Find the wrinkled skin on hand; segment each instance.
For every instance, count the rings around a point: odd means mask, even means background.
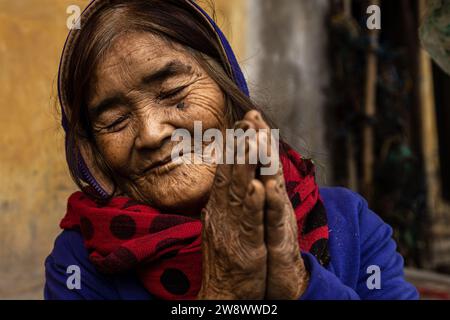
[[[281,167],[274,176],[263,176],[255,180],[257,165],[244,164],[224,165],[218,166],[209,202],[203,212],[203,278],[202,287],[198,297],[202,299],[298,299],[306,289],[308,282],[308,275],[301,258],[297,238],[297,226],[295,214],[287,194]],[[238,128],[270,129],[257,111],[250,111],[242,121],[236,124]],[[258,131],[257,143],[270,143],[270,137]],[[245,141],[247,151],[249,142]]]

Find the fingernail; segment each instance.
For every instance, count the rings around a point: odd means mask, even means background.
[[[240,129],[247,130],[249,129],[249,124],[247,122],[243,121],[238,121],[237,123],[236,121],[235,127],[236,129]]]
[[[248,193],[250,196],[254,194],[255,190],[255,188],[253,184],[254,183],[251,183],[249,188]]]
[[[273,188],[276,193],[280,193],[281,189],[280,187],[280,183],[276,182],[276,179],[273,187]]]
[[[277,191],[280,192],[281,192],[281,191],[283,188],[283,183],[281,182],[279,183],[278,183],[277,187]]]

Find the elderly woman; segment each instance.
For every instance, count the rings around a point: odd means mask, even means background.
[[[201,121],[202,130],[235,128],[257,132],[252,147],[273,149],[274,141],[264,129],[274,128],[250,98],[245,80],[227,41],[215,23],[193,0],[94,0],[81,16],[81,29],[70,31],[62,56],[59,77],[59,94],[66,137],[66,153],[70,172],[81,190],[68,198],[67,213],[59,225],[63,230],[56,240],[54,249],[46,260],[45,299],[416,299],[417,291],[403,278],[403,262],[391,237],[392,230],[368,209],[366,201],[351,191],[341,188],[318,188],[314,176],[314,165],[281,141],[279,151],[279,169],[271,174],[260,174],[267,164],[175,161],[171,156],[176,143],[171,137],[178,128],[193,133],[195,122]],[[245,160],[249,159],[251,139],[235,139],[236,146],[244,144]]]

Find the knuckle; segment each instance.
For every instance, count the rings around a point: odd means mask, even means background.
[[[223,187],[229,184],[229,178],[221,171],[223,170],[218,170],[218,171],[215,176],[215,185],[218,187]]]
[[[256,234],[263,234],[263,229],[264,231],[263,225],[258,220],[259,217],[256,217],[252,219],[243,219],[243,220],[239,226],[241,231],[240,238],[243,240],[251,239],[251,241],[258,241],[258,239],[254,239]],[[262,216],[261,214],[261,219],[259,220],[262,220]]]
[[[229,203],[231,207],[240,207],[243,203],[243,202],[245,195],[244,193],[239,191],[236,187],[232,186],[230,189],[229,194]]]
[[[259,111],[255,110],[250,110],[252,111],[247,112],[245,116],[245,119],[260,119],[261,117],[261,115]]]
[[[261,268],[261,266],[266,264],[267,256],[267,250],[265,245],[261,245],[255,248],[252,246],[244,246],[241,244],[235,248],[239,254],[234,254],[230,265],[233,270],[238,270],[242,272],[254,272]]]

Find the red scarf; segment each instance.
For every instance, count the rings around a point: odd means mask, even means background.
[[[185,216],[161,213],[155,209],[126,197],[116,197],[109,201],[107,205],[99,205],[81,192],[75,192],[68,200],[67,213],[60,224],[60,228],[80,230],[91,261],[101,273],[114,274],[135,269],[146,289],[156,298],[173,300],[178,299],[195,299],[201,285],[201,221]],[[329,260],[327,241],[328,237],[327,215],[319,195],[319,190],[315,180],[315,168],[310,160],[304,159],[292,149],[281,157],[288,194],[295,209],[299,231],[299,246],[302,251],[310,252],[323,264],[327,264]]]

